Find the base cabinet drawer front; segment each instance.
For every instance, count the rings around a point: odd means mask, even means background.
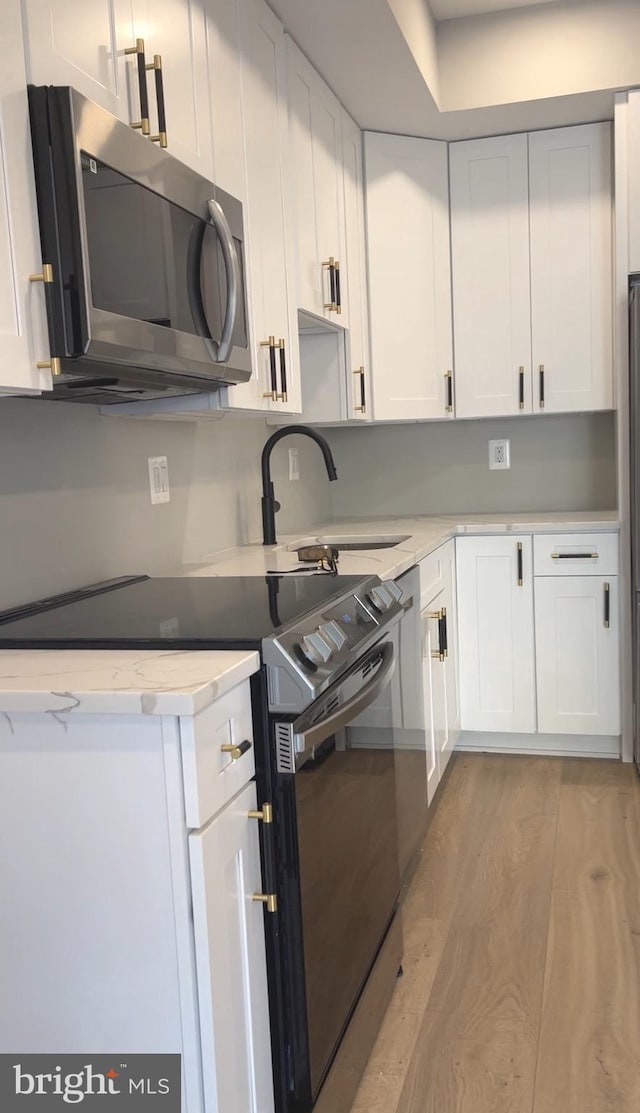
[[[215,814],[255,775],[255,762],[249,681],[245,681],[194,717],[182,719],[180,724],[187,827],[198,828]]]
[[[618,581],[615,576],[607,580],[599,576],[537,577],[535,584],[536,664],[539,732],[553,734],[618,735],[621,729],[618,600]]]
[[[534,540],[534,576],[571,577],[580,575],[607,576],[617,576],[619,567],[619,539],[617,533],[578,533],[574,534],[557,534],[535,535]]]
[[[274,1106],[264,933],[264,904],[253,900],[253,895],[262,893],[258,825],[247,813],[256,809],[256,788],[252,781],[205,829],[189,834],[189,852],[192,876],[197,977],[201,987],[200,1006],[205,1113],[273,1113]]]
[[[456,542],[461,724],[464,731],[500,731],[530,733],[536,730],[532,554],[532,537],[523,536],[519,538],[504,537],[458,538]]]

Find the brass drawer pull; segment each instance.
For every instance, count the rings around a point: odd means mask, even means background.
[[[221,752],[230,754],[233,761],[235,761],[239,759],[252,748],[252,742],[249,740],[245,740],[238,744],[233,743],[220,745]]]

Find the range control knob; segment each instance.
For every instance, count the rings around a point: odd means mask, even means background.
[[[395,581],[389,580],[390,581],[385,581],[384,586],[386,590],[392,597],[395,602],[402,602],[404,595],[403,591]]]
[[[318,629],[313,633],[303,636],[299,647],[304,656],[314,665],[320,665],[329,661],[335,648],[322,635]]]
[[[368,600],[379,613],[384,613],[391,607],[393,600],[385,585],[373,587],[367,596]]]
[[[347,641],[347,637],[337,621],[331,620],[318,628],[318,633],[331,645],[337,650],[341,650]]]

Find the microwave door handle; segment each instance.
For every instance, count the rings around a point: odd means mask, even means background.
[[[390,681],[395,670],[396,663],[393,642],[387,642],[380,646],[376,646],[374,652],[366,656],[361,663],[361,668],[368,659],[381,654],[381,665],[369,682],[357,693],[324,719],[304,729],[305,715],[293,724],[293,740],[295,752],[302,755],[320,744],[338,730],[347,725],[375,701]]]
[[[227,284],[227,304],[220,342],[217,348],[217,361],[221,363],[227,362],[231,352],[233,336],[237,313],[240,282],[240,275],[237,255],[230,227],[221,205],[218,201],[211,199],[208,203],[208,209],[211,220],[217,230],[222,248]]]
[[[192,319],[198,335],[203,339],[212,362],[218,362],[218,345],[212,337],[206,315],[201,286],[200,277],[204,239],[206,225],[200,222],[194,225],[189,239],[187,255],[187,290],[189,306]]]

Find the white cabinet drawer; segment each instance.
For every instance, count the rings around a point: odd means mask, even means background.
[[[251,712],[250,683],[248,679],[194,717],[181,719],[180,726],[187,826],[198,829],[217,812],[255,775],[255,761]],[[235,745],[243,751],[237,755],[222,748]]]
[[[551,534],[534,536],[534,576],[549,576],[604,575],[615,576],[618,572],[618,535],[614,533],[578,533],[574,534]]]

